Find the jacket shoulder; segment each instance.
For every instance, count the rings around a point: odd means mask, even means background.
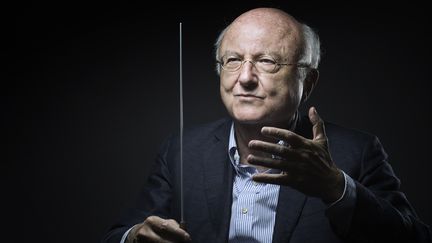
[[[325,126],[326,134],[329,140],[333,140],[342,142],[359,143],[367,143],[371,141],[376,140],[377,138],[374,134],[356,129],[346,127],[330,122],[325,122]]]
[[[184,139],[192,137],[197,138],[201,138],[199,137],[205,138],[209,136],[210,135],[222,133],[229,132],[230,126],[231,128],[232,120],[229,118],[224,118],[208,123],[198,125],[185,129],[184,134]]]
[[[219,140],[224,139],[228,140],[228,138],[232,121],[230,118],[224,118],[211,122],[197,125],[184,129],[183,136],[183,145],[185,149],[194,147],[198,147],[215,140],[213,139]],[[168,147],[172,148],[177,149],[179,145],[180,139],[179,132],[172,134],[166,138],[161,147],[159,151],[165,151]]]

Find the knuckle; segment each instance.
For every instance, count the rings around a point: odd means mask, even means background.
[[[175,220],[171,219],[170,219],[166,221],[167,226],[175,227],[179,225],[178,224]]]
[[[150,216],[146,218],[144,222],[145,223],[149,224],[151,225],[156,223],[157,219],[157,217],[155,216]]]
[[[279,137],[283,136],[284,134],[282,130],[277,129],[275,132],[275,134]]]
[[[141,236],[142,235],[147,235],[148,231],[149,233],[150,227],[146,224],[142,224],[142,226],[141,224],[137,230],[136,229],[136,234]]]
[[[174,224],[177,222],[173,219],[169,219],[166,221],[170,224]]]

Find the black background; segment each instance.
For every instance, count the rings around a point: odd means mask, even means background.
[[[147,170],[162,140],[171,133],[178,131],[178,58],[178,22],[183,22],[184,83],[185,127],[214,120],[226,114],[218,94],[218,78],[214,70],[213,43],[219,32],[236,16],[252,7],[269,6],[282,8],[316,29],[321,38],[323,53],[320,69],[320,81],[305,108],[313,104],[324,119],[346,126],[370,132],[379,137],[390,156],[390,162],[402,182],[402,188],[424,222],[432,225],[432,201],[429,187],[432,181],[430,174],[430,101],[431,29],[429,25],[431,19],[427,6],[418,4],[378,6],[374,4],[316,5],[306,1],[302,3],[259,1],[239,2],[181,3],[160,2],[152,7],[143,2],[109,4],[105,3],[26,3],[3,10],[12,14],[12,50],[7,67],[14,78],[2,81],[3,141],[2,186],[8,236],[35,241],[54,242],[97,242],[122,211],[132,204],[147,175]]]

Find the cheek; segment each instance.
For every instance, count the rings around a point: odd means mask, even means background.
[[[293,85],[289,87],[288,91],[292,100],[296,103],[299,104],[303,93],[303,83],[299,81],[296,81]]]
[[[233,89],[235,84],[235,79],[228,77],[225,75],[221,74],[220,79],[220,91],[223,92],[228,92],[226,93],[232,92]]]
[[[303,83],[295,80],[279,80],[281,81],[271,83],[274,85],[268,85],[267,87],[263,86],[269,96],[269,97],[277,99],[283,99],[287,102],[292,102],[296,103],[297,100],[300,100],[303,92]]]
[[[232,98],[231,94],[233,90],[233,82],[230,82],[228,79],[224,78],[221,75],[220,82],[220,92],[221,98],[226,107],[231,106],[228,104],[232,103]]]
[[[225,86],[221,83],[220,86],[220,93],[221,97],[224,102],[228,99],[229,95],[228,94],[230,93],[229,90],[227,90]]]

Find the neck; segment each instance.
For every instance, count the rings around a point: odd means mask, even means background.
[[[279,127],[277,128],[290,129],[293,125],[296,120],[296,113],[294,116],[288,120],[284,122],[269,124],[246,124],[235,121],[235,133],[236,141],[240,157],[240,163],[247,164],[246,158],[252,151],[249,149],[248,144],[251,140],[259,140],[268,142],[273,143],[278,143],[277,139],[267,137],[262,135],[261,131],[262,127],[266,126]],[[257,151],[253,151],[253,155],[262,156],[267,156],[269,155],[262,152]],[[261,171],[267,168],[255,166]]]

